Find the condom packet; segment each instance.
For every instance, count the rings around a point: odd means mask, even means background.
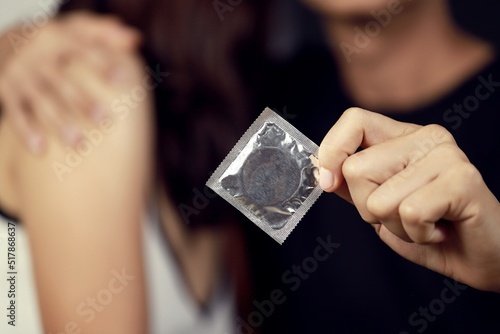
[[[267,107],[244,134],[205,184],[231,204],[281,245],[320,195],[322,191],[318,183],[318,169],[316,165],[318,150],[318,146],[276,113]]]

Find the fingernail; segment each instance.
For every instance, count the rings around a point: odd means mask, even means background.
[[[332,172],[325,168],[321,167],[320,170],[320,178],[319,182],[322,189],[326,190],[330,189],[335,186],[334,185],[334,176]]]
[[[127,76],[125,72],[122,68],[116,67],[109,71],[108,77],[111,82],[116,84],[120,84],[126,81]]]
[[[71,147],[75,147],[79,142],[81,139],[81,134],[80,130],[76,127],[72,125],[68,125],[63,128],[63,137],[67,144],[71,146]]]
[[[35,155],[39,155],[42,153],[43,149],[43,140],[41,136],[39,135],[31,135],[28,140],[28,145],[30,149]]]
[[[90,111],[90,115],[92,119],[95,123],[99,123],[106,115],[106,111],[105,110],[102,106],[98,105],[94,105],[91,109]]]

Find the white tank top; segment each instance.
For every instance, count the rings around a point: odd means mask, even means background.
[[[156,214],[150,214],[144,221],[144,253],[149,311],[149,326],[151,334],[230,334],[234,332],[234,325],[236,319],[233,293],[227,284],[220,284],[209,305],[205,311],[201,311],[189,292],[166,242]],[[40,312],[38,308],[37,295],[28,239],[21,223],[16,225],[16,265],[17,269],[16,306],[16,327],[9,326],[3,311],[0,323],[0,334],[43,334]],[[4,254],[4,260],[0,261],[0,273],[5,274],[9,271],[7,267],[7,220],[0,215],[0,254]],[[6,278],[0,279],[0,301],[5,301],[9,287]],[[1,309],[5,311],[6,305],[1,304]]]

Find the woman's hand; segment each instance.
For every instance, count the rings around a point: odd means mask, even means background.
[[[384,116],[357,108],[353,108],[346,111],[323,140],[319,151],[320,171],[320,184],[324,190],[338,194],[355,205],[364,220],[373,225],[380,238],[396,252],[409,260],[479,289],[500,292],[500,204],[485,184],[479,172],[469,161],[446,129],[437,125],[422,126],[398,122]]]
[[[64,67],[74,57],[83,58],[96,71],[111,79],[118,79],[122,76],[118,69],[114,68],[108,53],[135,50],[139,41],[139,34],[134,30],[123,26],[117,19],[110,17],[98,16],[83,12],[77,12],[53,20],[45,26],[40,28],[32,38],[23,37],[21,29],[15,28],[5,33],[0,39],[0,102],[2,112],[26,145],[32,152],[41,154],[45,147],[45,131],[55,131],[66,144],[74,147],[82,137],[75,118],[85,116],[97,121],[105,115],[106,109],[99,105],[64,74]],[[13,37],[23,38],[23,43],[15,47],[9,43]]]

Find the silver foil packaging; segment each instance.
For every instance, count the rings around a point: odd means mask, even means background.
[[[317,156],[318,146],[285,120],[267,107],[245,133],[205,184],[239,210],[281,245],[308,210],[322,193],[317,181],[317,175],[318,171],[312,160]]]

